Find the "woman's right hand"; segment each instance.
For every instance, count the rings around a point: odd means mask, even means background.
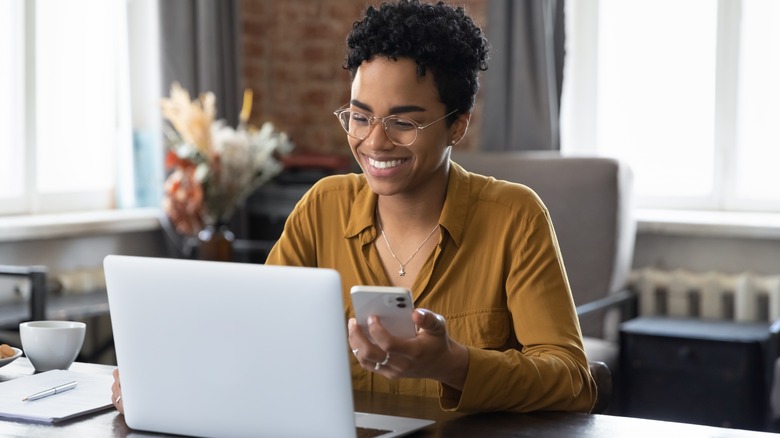
[[[368,316],[368,327],[374,342],[369,339],[358,326],[354,317],[348,321],[349,345],[362,368],[368,371],[381,374],[390,379],[405,377],[434,379],[457,390],[462,390],[468,373],[469,353],[466,347],[449,337],[446,328],[445,318],[429,310],[417,308],[412,314],[412,319],[417,329],[417,335],[411,339],[403,339],[392,336],[381,324],[376,316]]]
[[[112,403],[121,414],[125,413],[124,412],[120,380],[118,367],[113,372],[114,381],[112,385]]]

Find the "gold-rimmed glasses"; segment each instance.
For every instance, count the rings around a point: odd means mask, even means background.
[[[374,126],[378,121],[382,126],[385,133],[390,141],[395,145],[404,147],[409,146],[414,143],[420,131],[438,122],[455,113],[457,109],[452,111],[440,118],[424,125],[404,116],[392,115],[380,118],[375,116],[370,116],[360,111],[351,110],[345,106],[333,112],[339,120],[342,127],[350,137],[360,140],[366,139],[370,134]]]

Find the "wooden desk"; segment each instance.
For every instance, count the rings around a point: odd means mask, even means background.
[[[766,433],[615,416],[547,412],[543,413],[523,414],[499,413],[471,415],[441,411],[437,399],[362,392],[355,392],[355,407],[359,411],[433,419],[437,423],[411,436],[414,437],[474,437],[497,436],[530,437],[597,437],[601,438],[635,436],[662,437],[752,438],[778,436]],[[51,425],[0,420],[1,436],[10,438],[95,436],[106,437],[157,437],[165,435],[131,431],[126,425],[122,416],[112,409],[82,417],[57,425]],[[30,374],[34,371],[26,358],[21,358],[0,369],[0,382]],[[81,372],[111,373],[114,367],[94,364],[75,363],[70,369]],[[218,374],[219,370],[211,369],[212,373]]]

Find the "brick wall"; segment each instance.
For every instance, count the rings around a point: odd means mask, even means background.
[[[361,16],[367,2],[362,0],[241,0],[241,14],[244,85],[254,91],[253,107],[251,122],[257,126],[268,119],[289,133],[299,149],[327,153],[350,154],[345,135],[331,112],[349,100],[350,92],[349,73],[341,68],[345,54],[345,38],[353,22]],[[462,4],[478,25],[484,28],[486,24],[486,0],[461,0]],[[479,116],[482,99],[478,94],[477,103],[468,135],[458,147],[466,149],[474,148],[479,138]]]

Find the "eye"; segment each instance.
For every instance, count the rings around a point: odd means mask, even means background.
[[[364,124],[364,125],[369,123],[369,117],[361,113],[355,112],[351,112],[350,118],[352,123],[359,124]]]
[[[412,130],[417,128],[417,126],[414,122],[409,119],[403,118],[393,118],[386,121],[388,128],[399,130]]]

